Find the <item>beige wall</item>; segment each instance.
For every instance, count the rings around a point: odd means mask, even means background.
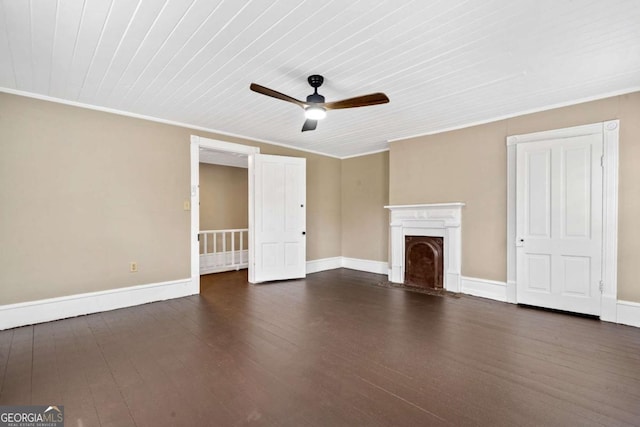
[[[388,204],[389,196],[389,152],[375,154],[342,160],[342,255],[346,257],[386,262],[388,258],[388,234],[389,215],[387,210],[382,207]]]
[[[200,230],[235,229],[248,227],[248,170],[243,168],[201,163],[200,164]]]
[[[634,266],[640,264],[640,228],[637,223],[640,216],[640,169],[637,165],[640,158],[640,92],[528,115],[469,128],[392,143],[390,147],[390,204],[430,203],[460,201],[468,203],[463,210],[463,276],[506,281],[506,150],[505,139],[509,135],[541,131],[617,119],[621,120],[620,149],[618,299],[640,302],[640,286]]]
[[[0,93],[0,305],[189,277],[189,212],[183,210],[183,202],[189,199],[189,138],[191,134],[260,147],[262,153],[307,157],[307,260],[340,256],[387,261],[388,215],[380,206],[394,204],[463,201],[464,275],[505,281],[506,272],[506,136],[621,118],[619,277],[619,298],[640,302],[640,284],[636,283],[633,266],[640,263],[640,228],[636,224],[640,214],[640,169],[635,165],[640,157],[640,93],[632,94],[510,119],[457,131],[392,143],[390,152],[342,160],[291,149],[100,112]],[[139,273],[128,273],[129,261],[139,262]]]
[[[190,276],[189,245],[190,215],[183,208],[183,202],[190,197],[189,150],[191,134],[233,142],[259,146],[263,153],[307,157],[307,258],[312,259],[341,256],[341,229],[340,160],[279,147],[101,112],[0,93],[0,281],[0,305],[47,298],[185,278]],[[139,273],[129,273],[129,261],[139,262]]]
[[[288,156],[306,157],[307,183],[307,226],[306,230],[307,242],[307,260],[312,260],[340,256],[341,252],[341,160],[335,158],[298,151],[278,146],[257,143],[252,145],[261,146],[261,153]]]

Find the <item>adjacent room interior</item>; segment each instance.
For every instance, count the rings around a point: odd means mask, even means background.
[[[199,205],[198,210],[200,226],[198,232],[199,254],[199,274],[202,275],[248,268],[248,156],[199,148]]]
[[[66,425],[584,425],[638,425],[640,416],[640,240],[640,5],[635,1],[594,2],[374,2],[369,5],[304,2],[92,2],[4,0],[0,7],[0,406],[55,405],[63,406]]]

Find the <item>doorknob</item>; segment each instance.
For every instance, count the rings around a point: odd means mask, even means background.
[[[306,235],[306,232],[304,231],[303,230],[302,235]]]

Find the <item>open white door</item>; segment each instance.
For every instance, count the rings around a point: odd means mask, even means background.
[[[249,212],[250,230],[250,254],[249,281],[253,283],[306,277],[306,159],[281,156],[255,154],[250,157],[250,184],[253,188],[253,196],[250,200]]]
[[[601,163],[603,152],[603,134],[591,134],[582,136],[544,140],[517,145],[516,253],[517,271],[517,302],[532,305],[600,316],[601,300],[603,237],[603,172]]]

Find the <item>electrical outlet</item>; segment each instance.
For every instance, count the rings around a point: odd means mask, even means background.
[[[132,273],[138,272],[138,266],[137,262],[130,262],[130,272],[134,272]]]
[[[189,211],[191,207],[190,202],[189,200],[185,200],[183,206],[183,207],[185,211]]]

